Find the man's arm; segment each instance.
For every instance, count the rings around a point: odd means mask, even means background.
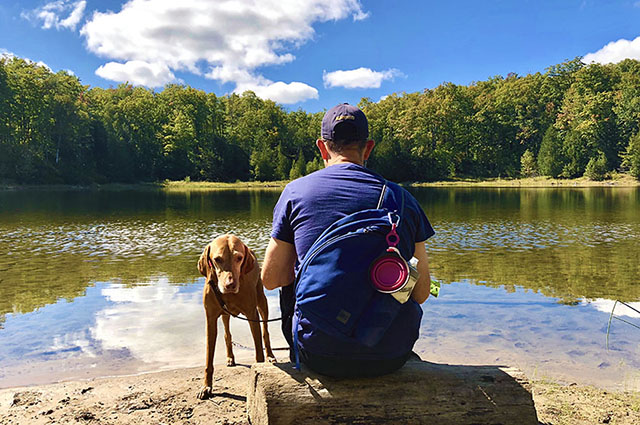
[[[419,277],[411,295],[413,299],[420,304],[424,303],[429,296],[431,282],[428,258],[425,243],[423,242],[419,242],[415,244],[414,257],[418,260],[417,269],[419,273]]]
[[[289,285],[294,281],[294,270],[296,258],[296,251],[293,244],[276,239],[272,237],[265,252],[265,257],[261,272],[261,277],[263,285],[266,289],[270,290]]]

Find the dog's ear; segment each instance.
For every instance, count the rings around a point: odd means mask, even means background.
[[[201,255],[197,264],[199,272],[204,276],[208,275],[209,264],[210,246],[208,245]]]
[[[250,272],[254,267],[255,263],[255,256],[248,246],[244,245],[245,253],[243,261],[241,267],[241,274],[246,274]]]

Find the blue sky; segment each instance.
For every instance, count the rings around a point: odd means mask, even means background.
[[[447,81],[463,84],[513,72],[521,75],[544,70],[548,66],[579,56],[598,62],[615,62],[627,57],[640,59],[640,0],[476,1],[452,1],[278,0],[127,0],[4,0],[0,5],[0,53],[12,54],[45,64],[55,71],[70,70],[86,85],[108,87],[126,81],[160,90],[165,83],[178,82],[221,95],[252,88],[260,97],[273,99],[291,109],[318,111],[344,101],[356,104],[364,96],[376,101],[389,93],[422,91]]]

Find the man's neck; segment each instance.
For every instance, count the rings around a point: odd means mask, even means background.
[[[325,165],[326,167],[334,165],[347,163],[351,163],[359,165],[363,165],[363,163],[358,161],[354,161],[346,159],[331,159],[327,161],[326,161]]]
[[[351,163],[362,166],[364,165],[363,161],[360,157],[360,155],[346,155],[341,154],[332,156],[325,162],[325,166],[329,166],[339,164],[347,163]]]

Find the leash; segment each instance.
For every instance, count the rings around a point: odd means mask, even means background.
[[[241,348],[242,349],[253,350],[254,348],[255,347],[251,347],[232,341],[232,345],[235,347]],[[290,347],[286,346],[288,347],[272,347],[272,351],[281,351],[290,350]]]
[[[259,320],[251,319],[234,314],[229,311],[226,306],[216,285],[212,285],[214,294],[222,309],[226,313],[235,318],[243,320],[250,322],[254,322],[265,323],[277,321],[282,320],[282,317],[272,319],[264,320]]]
[[[219,304],[224,312],[235,318],[247,321],[248,322],[252,322],[265,323],[277,321],[282,320],[282,317],[272,319],[264,320],[259,320],[251,319],[234,314],[230,312],[227,308],[225,303],[222,298],[222,294],[219,291],[217,285],[211,285],[213,289],[214,294]],[[210,268],[215,271],[216,270],[209,256],[209,251],[207,251],[207,261]]]

